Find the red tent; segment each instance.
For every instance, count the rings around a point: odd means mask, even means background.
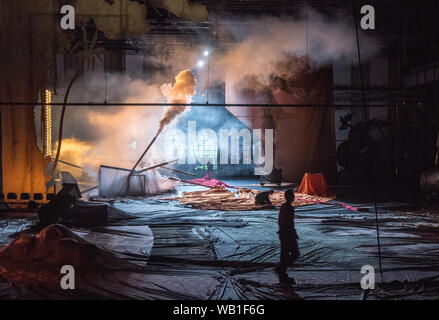
[[[313,174],[309,173],[305,173],[298,191],[298,193],[309,194],[307,195],[326,197],[330,197],[332,194],[329,189],[326,180],[325,175],[321,173]]]

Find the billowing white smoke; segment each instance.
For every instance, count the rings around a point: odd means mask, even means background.
[[[135,170],[150,149],[165,126],[169,125],[175,118],[186,110],[186,105],[171,105],[174,104],[182,104],[191,103],[192,97],[195,93],[196,82],[195,77],[190,70],[183,70],[176,76],[174,85],[166,84],[161,87],[162,92],[167,98],[167,100],[170,104],[164,113],[159,123],[159,127],[155,135],[138,159],[131,171],[131,173]]]
[[[341,15],[329,18],[310,9],[308,13],[304,12],[297,20],[291,17],[275,18],[271,17],[258,19],[234,19],[223,23],[223,31],[237,41],[228,47],[224,53],[217,55],[213,63],[217,64],[217,69],[225,70],[228,80],[232,79],[238,81],[248,76],[256,77],[262,83],[266,83],[272,73],[277,73],[276,65],[281,61],[285,60],[286,56],[307,57],[311,67],[318,67],[342,59],[347,62],[356,62],[356,38],[352,19]],[[379,51],[379,41],[361,33],[362,59],[368,59]],[[215,78],[215,73],[210,75]]]
[[[129,168],[138,158],[148,142],[176,117],[187,109],[183,106],[168,106],[161,118],[161,108],[156,106],[92,107],[68,107],[65,132],[60,159],[85,168],[81,170],[60,163],[61,170],[73,170],[78,179],[95,178],[100,164]],[[157,84],[152,83],[155,79],[149,81],[135,80],[123,75],[96,73],[92,74],[90,79],[84,79],[75,85],[71,94],[71,101],[80,102],[102,102],[104,98],[103,93],[107,91],[107,101],[130,103],[155,103],[159,102],[180,103],[191,103],[191,98],[195,93],[196,81],[195,77],[190,70],[183,70],[175,78],[175,83]],[[158,139],[140,165],[148,166],[165,161],[162,153],[157,152],[164,141]],[[59,119],[58,109],[54,108],[54,133],[58,130],[56,118]],[[63,98],[63,92],[59,89],[58,99]]]
[[[156,134],[162,108],[156,107],[132,106],[116,107],[108,106],[104,107],[72,106],[67,109],[63,141],[60,159],[82,167],[82,170],[60,163],[59,169],[71,171],[79,180],[96,180],[98,168],[101,164],[119,167],[129,168],[138,157],[150,139]],[[160,89],[160,85],[116,74],[106,74],[95,72],[90,75],[90,79],[83,79],[75,84],[72,90],[70,101],[79,102],[103,102],[105,97],[103,92],[107,91],[107,101],[129,103],[167,102]],[[146,166],[163,160],[159,153],[153,147],[142,165]],[[58,132],[59,107],[54,107],[53,112],[54,116],[53,121],[54,127],[52,132]],[[62,100],[64,90],[60,89],[55,101]]]
[[[175,81],[174,85],[168,84],[163,84],[161,87],[162,94],[167,97],[167,102],[169,103],[186,104],[184,103],[190,104],[192,101],[192,96],[195,94],[196,82],[195,76],[193,74],[190,70],[183,70],[175,77]],[[177,116],[184,112],[188,108],[184,105],[170,105],[166,110],[161,119],[159,123],[158,134],[162,131],[164,127],[171,123]]]
[[[279,65],[288,56],[307,57],[311,67],[323,65],[339,59],[356,63],[356,49],[355,34],[352,20],[349,15],[328,18],[310,9],[308,14],[303,14],[298,18],[286,17],[278,18],[268,17],[256,18],[234,17],[222,22],[216,33],[229,35],[231,42],[221,43],[219,48],[211,48],[210,63],[210,85],[224,81],[225,74],[230,85],[250,76],[255,77],[260,85],[267,84],[272,74],[281,75]],[[73,151],[75,141],[82,141],[95,149],[83,153],[89,156],[65,158],[61,155],[61,159],[73,162],[78,165],[95,168],[98,163],[126,167],[130,167],[139,156],[149,141],[177,116],[188,109],[184,106],[170,106],[162,113],[162,109],[157,107],[76,107],[68,107],[64,138],[73,138],[70,145]],[[74,84],[69,100],[77,102],[101,102],[105,101],[117,102],[190,103],[197,84],[194,74],[188,70],[182,71],[175,79],[175,84],[162,84],[183,69],[195,66],[205,47],[199,47],[179,45],[171,46],[166,42],[157,45],[156,54],[151,58],[160,72],[145,75],[145,80],[133,80],[126,76],[93,71],[84,79]],[[379,43],[365,34],[361,34],[362,56],[365,60],[378,52]],[[154,148],[159,148],[163,143],[159,137],[144,160],[148,164],[161,162],[160,152],[154,152]],[[206,86],[206,70],[200,69],[197,74],[199,85]],[[54,108],[54,132],[57,132],[58,108]],[[64,91],[60,89],[58,96],[54,97],[56,102],[62,101]],[[169,56],[163,57],[163,48],[164,46]],[[77,149],[84,150],[83,145],[78,145]]]

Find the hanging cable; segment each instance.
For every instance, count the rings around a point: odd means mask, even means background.
[[[306,60],[307,68],[309,65],[309,4],[307,0],[306,5],[306,17],[307,21],[306,32],[306,37],[307,41],[306,46]]]
[[[362,68],[361,53],[359,39],[358,25],[357,16],[357,8],[356,1],[353,1],[353,16],[355,28],[356,41],[358,60],[360,77],[362,97],[363,106],[365,121],[365,126],[367,138],[368,145],[368,149],[370,165],[372,169],[372,184],[374,207],[376,227],[376,234],[378,249],[378,253],[379,267],[381,278],[381,283],[385,282],[384,281],[382,267],[381,247],[380,242],[379,227],[379,223],[377,203],[375,185],[376,187],[376,175],[375,164],[372,156],[373,154],[371,147],[371,139],[369,133],[368,112],[366,104],[366,98],[365,93],[363,72]]]
[[[105,106],[107,103],[108,85],[108,68],[110,68],[110,64],[109,66],[110,61],[109,60],[111,59],[108,59],[107,63],[107,67],[106,69],[105,62],[105,55],[104,58],[104,66],[105,84],[105,93],[104,102]],[[103,35],[105,36],[103,37],[108,37],[109,31],[109,13],[108,11],[109,9],[107,5],[107,16],[106,25],[107,33]],[[107,56],[108,58],[108,55]]]

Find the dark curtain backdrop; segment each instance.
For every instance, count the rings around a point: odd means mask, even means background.
[[[302,104],[321,105],[321,107],[227,107],[231,112],[251,128],[274,128],[275,156],[275,166],[283,170],[284,181],[299,182],[306,172],[314,173],[321,172],[325,174],[329,182],[334,182],[336,174],[336,153],[333,103],[333,80],[332,68],[326,67],[315,69],[308,68],[304,63],[295,61],[294,66],[290,63],[281,67],[283,72],[272,75],[268,84],[262,84],[250,78],[237,82],[232,81],[226,82],[226,103],[247,103]]]

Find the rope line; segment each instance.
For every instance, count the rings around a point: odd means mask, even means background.
[[[369,118],[368,111],[366,105],[366,100],[364,84],[364,79],[362,67],[361,54],[359,39],[358,25],[357,16],[357,8],[356,1],[353,1],[353,15],[355,27],[356,42],[358,59],[360,77],[361,85],[361,89],[364,112],[366,133],[367,137],[368,145],[368,149],[370,164],[372,168],[372,185],[375,217],[376,223],[376,234],[378,249],[378,254],[379,266],[381,278],[381,283],[384,282],[382,266],[381,247],[380,241],[379,226],[378,210],[377,203],[375,185],[376,187],[376,175],[375,164],[372,157],[371,140],[369,133],[369,126],[368,122]]]

